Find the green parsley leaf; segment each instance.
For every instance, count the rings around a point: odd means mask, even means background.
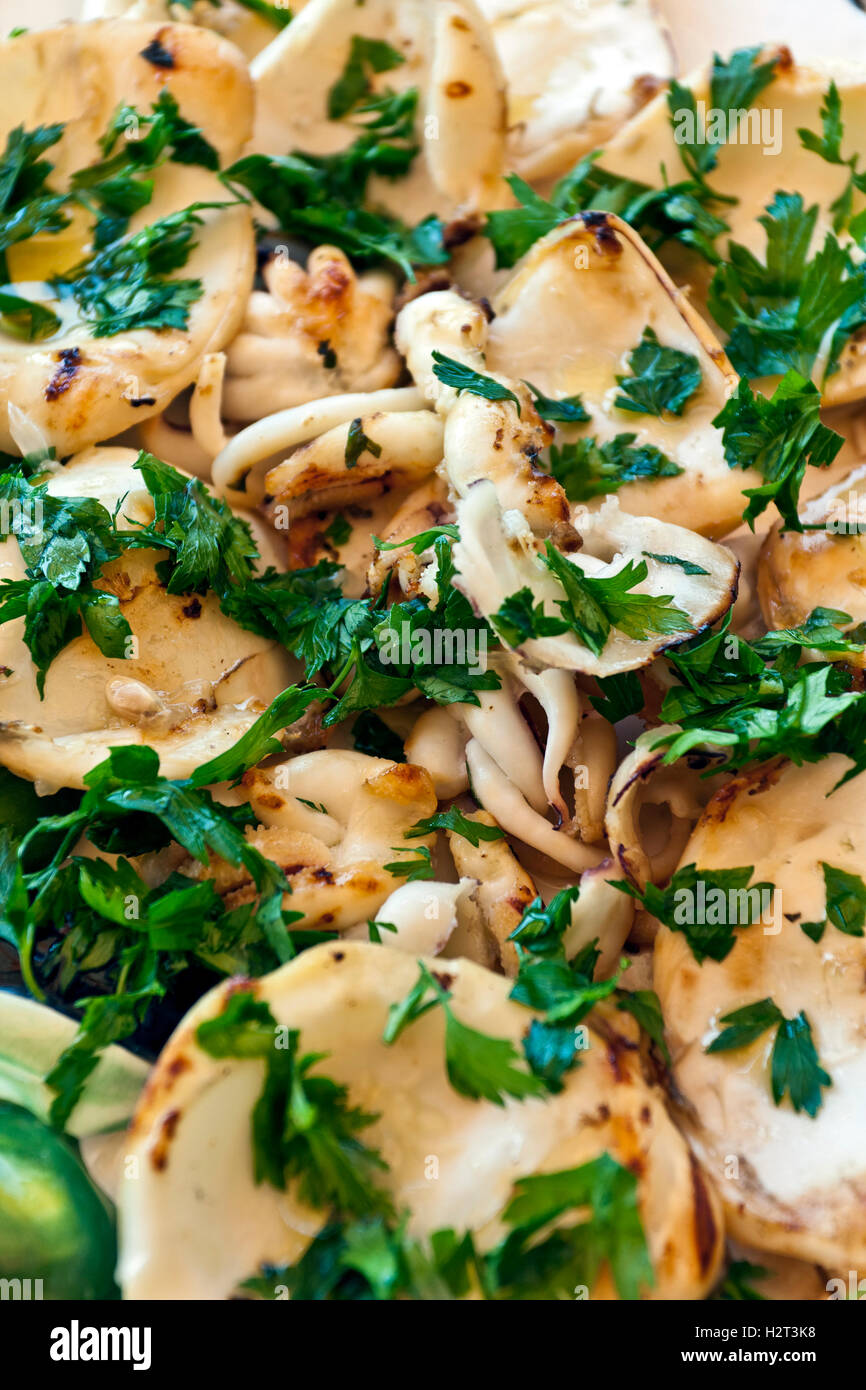
[[[613,724],[640,712],[644,706],[645,700],[639,677],[636,672],[625,672],[609,677],[596,679],[603,698],[590,696],[590,701],[594,708]]]
[[[672,931],[683,933],[696,961],[700,964],[707,958],[717,961],[724,960],[735,944],[737,927],[745,928],[760,919],[766,894],[774,892],[774,886],[766,882],[751,884],[753,866],[722,869],[698,869],[693,862],[677,870],[665,888],[649,883],[643,891],[622,880],[609,880],[614,887],[639,901],[647,911]]]
[[[519,399],[510,389],[491,377],[478,372],[434,349],[432,356],[434,363],[434,375],[444,384],[455,389],[459,393],[468,392],[491,401],[512,401],[515,405],[519,416],[521,411]]]
[[[32,782],[19,777],[4,767],[0,769],[0,826],[14,839],[18,839],[35,826],[42,817],[66,814],[77,802],[77,794],[67,790],[45,797],[36,795]]]
[[[348,1088],[325,1076],[309,1074],[322,1059],[321,1054],[299,1055],[299,1031],[280,1030],[267,1004],[256,1001],[253,993],[239,992],[231,996],[222,1015],[198,1025],[195,1041],[208,1055],[265,1062],[264,1088],[253,1110],[252,1123],[255,1180],[285,1191],[289,1180],[297,1180],[300,1198],[313,1206],[362,1216],[391,1210],[390,1198],[376,1183],[377,1175],[387,1167],[377,1151],[364,1145],[357,1136],[377,1118],[348,1105]]]
[[[446,523],[435,526],[415,535],[400,541],[392,542],[387,542],[374,535],[372,539],[377,549],[384,552],[399,549],[410,545],[414,554],[420,554],[431,547],[435,540],[442,536],[455,540],[459,540],[459,532],[456,525]]]
[[[494,246],[497,268],[513,266],[537,240],[586,207],[616,214],[636,228],[655,251],[668,240],[676,240],[692,248],[714,265],[720,260],[713,243],[728,225],[709,209],[719,202],[735,202],[716,193],[704,182],[687,179],[669,186],[661,170],[665,187],[658,189],[597,168],[598,150],[582,158],[571,172],[556,184],[549,201],[538,196],[523,180],[511,175],[507,180],[521,205],[518,209],[489,213],[484,233]]]
[[[141,474],[154,503],[155,519],[150,526],[123,534],[125,543],[141,548],[158,547],[169,551],[172,557],[163,572],[167,592],[176,594],[212,589],[222,598],[233,585],[248,582],[253,574],[253,562],[259,557],[248,523],[236,517],[227,503],[209,491],[199,479],[187,477],[143,450],[134,466]]]
[[[400,219],[365,206],[368,183],[373,175],[396,179],[406,176],[418,152],[414,129],[419,92],[414,88],[397,95],[390,93],[369,100],[357,113],[364,118],[362,133],[347,149],[330,155],[315,155],[296,151],[285,156],[245,155],[221,175],[230,188],[242,187],[274,215],[283,233],[317,245],[324,241],[337,246],[361,266],[391,261],[414,280],[413,266],[445,264],[450,256],[444,244],[444,224],[435,216],[426,217],[416,228],[407,227]]]
[[[506,597],[495,614],[490,617],[491,625],[502,639],[512,647],[518,647],[530,638],[561,635],[569,629],[563,620],[545,614],[543,600],[533,605],[533,593],[527,585],[520,590]]]
[[[823,1101],[821,1090],[832,1085],[832,1080],[820,1065],[806,1014],[801,1011],[794,1019],[787,1019],[769,997],[723,1016],[720,1021],[727,1026],[705,1050],[709,1053],[733,1050],[749,1045],[774,1026],[777,1031],[772,1051],[771,1080],[774,1103],[780,1106],[787,1090],[795,1112],[805,1111],[814,1119]]]
[[[660,1002],[654,990],[641,990],[633,991],[619,990],[617,1004],[618,1010],[628,1013],[635,1018],[640,1026],[648,1035],[658,1048],[667,1065],[671,1066],[671,1058],[664,1034],[664,1020]]]
[[[767,236],[765,265],[744,247],[732,242],[728,249],[729,263],[718,266],[707,300],[714,319],[729,336],[727,351],[734,368],[748,379],[793,371],[810,378],[819,357],[824,361],[823,380],[837,370],[843,345],[866,321],[866,269],[851,254],[851,248],[828,232],[821,248],[810,261],[808,255],[818,213],[817,205],[806,209],[801,194],[779,191],[760,220]]]
[[[508,939],[518,942],[522,950],[528,948],[533,955],[562,955],[562,940],[571,923],[571,907],[578,901],[580,892],[578,884],[562,890],[553,896],[546,907],[540,897],[535,898],[525,909],[518,925]]]
[[[398,929],[396,925],[386,922],[380,920],[368,919],[367,924],[370,941],[376,944],[381,944],[382,938],[381,933],[385,931],[393,934],[397,933]]]
[[[60,321],[56,314],[45,305],[39,302],[27,299],[16,293],[0,291],[0,332],[23,341],[33,341],[52,336],[59,329]]]
[[[158,776],[158,757],[150,748],[117,749],[86,777],[86,792],[50,801],[16,846],[6,843],[0,879],[2,935],[18,948],[21,973],[32,994],[44,998],[40,978],[68,1004],[71,985],[82,975],[92,996],[85,999],[78,1032],[45,1081],[57,1091],[51,1113],[57,1125],[66,1123],[105,1045],[123,1040],[149,1021],[153,1007],[172,990],[177,975],[194,967],[224,975],[265,973],[297,953],[285,926],[298,916],[282,909],[288,886],[282,870],[250,845],[242,830],[250,810],[217,806],[209,795]],[[177,873],[150,890],[123,855],[162,848],[173,839],[205,865],[210,851],[246,869],[260,896],[241,907],[227,911],[211,879],[196,881]],[[96,851],[118,856],[114,864],[102,858],[69,856],[84,835]],[[62,922],[62,934],[49,940]]]
[[[755,63],[762,49],[754,47],[736,50],[727,63],[714,53],[710,82],[709,110],[725,112],[724,131],[718,131],[713,123],[703,128],[698,118],[695,93],[690,89],[673,80],[668,95],[668,104],[682,162],[699,185],[718,164],[718,149],[734,134],[736,117],[753,104],[756,98],[775,78],[776,64],[774,59],[762,64]]]
[[[763,49],[759,46],[735,50],[727,62],[714,53],[710,84],[710,106],[728,112],[738,112],[753,105],[757,97],[775,80],[778,61],[775,57],[763,63],[756,62]]]
[[[565,939],[571,925],[573,904],[579,900],[579,885],[558,892],[545,907],[541,898],[536,898],[527,908],[509,939],[514,941],[519,960],[518,974],[510,996],[517,1002],[541,1012],[544,1017],[534,1019],[524,1040],[524,1053],[532,1071],[554,1092],[561,1090],[565,1073],[578,1065],[583,1039],[580,1024],[596,1004],[615,992],[619,975],[600,983],[593,980],[599,957],[597,942],[590,943],[571,960],[566,958]]]
[[[280,0],[273,4],[266,0],[237,0],[242,6],[266,19],[278,29],[283,29],[290,24],[294,16],[292,10]],[[192,8],[193,0],[187,5],[185,0],[180,1],[188,8]]]
[[[391,1005],[383,1040],[388,1045],[393,1045],[405,1029],[431,1009],[439,1006],[445,1015],[445,1059],[449,1082],[455,1090],[471,1099],[484,1099],[503,1106],[505,1094],[518,1099],[544,1094],[546,1088],[538,1078],[518,1067],[519,1055],[510,1039],[497,1039],[469,1027],[456,1018],[449,1004],[451,996],[446,977],[435,975],[419,960],[419,979],[402,1001]]]
[[[567,560],[547,541],[545,562],[563,586],[567,598],[557,602],[565,620],[585,645],[597,655],[603,650],[611,629],[615,628],[640,641],[652,632],[670,634],[690,628],[692,624],[688,614],[672,606],[672,595],[635,594],[631,591],[648,576],[646,563],[629,561],[616,573],[604,578],[588,576]]]
[[[413,847],[410,852],[406,847],[392,846],[392,851],[396,853],[413,853],[416,857],[412,859],[393,861],[384,865],[385,871],[395,876],[404,878],[408,881],[427,880],[435,878],[434,871],[431,860],[431,850],[425,846]]]
[[[635,433],[619,433],[612,439],[600,444],[594,436],[550,447],[550,472],[564,488],[569,501],[580,502],[615,492],[624,485],[637,480],[677,476],[684,470],[654,445],[634,446]]]
[[[775,1105],[780,1105],[787,1089],[795,1111],[805,1110],[813,1119],[822,1105],[821,1089],[832,1085],[831,1078],[820,1065],[812,1036],[811,1028],[805,1014],[802,1010],[794,1019],[783,1019],[779,1025],[772,1054],[772,1088]]]
[[[617,375],[616,379],[623,392],[615,397],[614,404],[619,409],[641,414],[660,416],[665,412],[678,416],[682,414],[687,403],[701,385],[702,375],[698,359],[691,354],[662,345],[653,329],[648,325],[644,330],[640,344],[629,354],[630,375]]]
[[[47,671],[57,654],[82,631],[82,621],[105,656],[124,657],[131,630],[114,595],[94,589],[104,564],[118,557],[122,548],[114,529],[113,519],[99,502],[90,498],[57,498],[48,493],[45,485],[30,485],[19,471],[0,474],[0,498],[10,504],[11,532],[16,537],[25,566],[25,579],[3,581],[0,585],[0,624],[24,616],[24,638],[37,669],[37,687],[42,698]]]
[[[56,233],[70,224],[63,210],[69,199],[69,194],[53,192],[46,183],[55,166],[41,157],[62,137],[64,125],[57,123],[26,131],[22,125],[9,132],[3,153],[0,157],[0,282],[8,282],[10,278],[5,254],[9,247],[41,233]]]
[[[525,382],[533,397],[533,404],[538,414],[545,420],[570,423],[583,423],[592,418],[583,405],[579,395],[560,398],[554,398],[546,396],[530,383]]]
[[[62,1131],[82,1095],[86,1082],[98,1064],[100,1052],[111,1044],[121,1042],[132,1034],[152,1000],[163,992],[156,982],[136,991],[126,991],[120,995],[93,998],[86,1000],[79,1029],[74,1040],[62,1053],[45,1078],[45,1084],[57,1093],[51,1103],[49,1117],[52,1124]]]
[[[866,174],[858,173],[859,157],[856,153],[846,159],[842,153],[842,142],[844,134],[841,97],[835,82],[831,82],[820,109],[822,131],[820,135],[805,128],[798,128],[798,134],[804,148],[818,155],[828,163],[849,169],[848,179],[842,191],[831,204],[831,210],[834,214],[833,227],[838,234],[851,222],[854,191],[866,192]]]
[[[127,233],[130,216],[151,202],[154,181],[142,176],[151,172],[167,159],[186,165],[198,165],[214,171],[219,168],[219,156],[199,129],[181,116],[176,98],[168,90],[163,90],[147,115],[131,105],[122,104],[117,108],[100,143],[103,159],[73,174],[70,187],[73,199],[96,216],[92,240],[98,251]]]
[[[495,248],[497,268],[513,266],[538,239],[569,218],[587,208],[616,214],[635,228],[656,253],[668,241],[678,241],[714,265],[720,260],[714,241],[728,228],[716,210],[721,204],[738,202],[736,198],[722,195],[708,184],[706,174],[716,166],[718,147],[727,139],[730,116],[723,133],[700,129],[694,94],[675,82],[668,99],[676,139],[690,176],[670,184],[664,166],[659,170],[662,188],[627,179],[596,166],[600,151],[590,153],[556,184],[548,200],[541,197],[523,180],[512,174],[507,180],[520,205],[518,209],[489,213],[484,232]],[[727,62],[714,56],[709,107],[730,113],[747,108],[775,77],[775,63],[757,63],[758,49],[738,49]],[[684,112],[690,128],[678,125]],[[679,137],[683,134],[694,134],[690,144]]]
[[[860,726],[863,696],[849,689],[850,680],[841,668],[817,663],[799,665],[801,654],[810,643],[833,653],[848,640],[835,624],[849,622],[849,615],[819,608],[798,628],[773,632],[753,644],[729,635],[730,617],[726,616],[718,630],[699,635],[665,654],[679,683],[669,688],[660,710],[663,721],[681,726],[683,732],[660,739],[656,746],[667,745],[666,764],[696,748],[726,749],[728,769],[783,754],[798,763],[817,760],[829,751],[846,752],[857,768],[865,731]]]
[[[382,454],[382,446],[371,439],[363,432],[362,421],[359,417],[350,422],[345,450],[345,466],[349,469],[354,468],[365,451],[377,458]]]
[[[484,232],[493,245],[496,255],[496,269],[511,267],[529,250],[532,245],[566,219],[567,213],[539,195],[519,175],[506,175],[506,181],[521,204],[518,210],[494,211],[488,213]]]
[[[637,1177],[606,1153],[577,1168],[519,1179],[502,1219],[515,1228],[489,1258],[496,1278],[513,1287],[512,1297],[572,1297],[578,1284],[591,1290],[603,1265],[608,1266],[620,1298],[633,1300],[654,1283],[654,1274],[640,1218]],[[540,1230],[574,1208],[590,1208],[590,1218],[579,1224],[556,1228],[540,1245],[533,1240]]]
[[[743,517],[754,530],[754,520],[773,502],[783,518],[785,529],[803,531],[798,514],[799,493],[807,464],[823,468],[835,460],[844,439],[822,423],[820,417],[821,392],[795,371],[788,371],[770,399],[753,392],[746,380],[741,380],[737,390],[712,423],[722,429],[726,461],[730,467],[757,470],[766,481],[760,487],[743,490],[750,500]]]
[[[860,654],[864,651],[863,642],[856,637],[853,629],[846,634],[839,630],[852,622],[851,615],[840,610],[818,607],[809,614],[803,623],[788,629],[771,630],[753,644],[753,649],[766,659],[776,660],[789,648],[796,648],[797,656],[804,647],[824,652]]]
[[[644,551],[643,555],[654,560],[658,563],[681,568],[686,575],[708,575],[709,571],[694,563],[673,555],[662,555]]]
[[[866,920],[866,885],[861,877],[826,863],[822,863],[826,896],[826,918],[846,935],[863,937]]]
[[[721,1021],[725,1026],[722,1031],[705,1049],[709,1054],[738,1049],[749,1045],[771,1028],[777,1026],[784,1016],[772,999],[767,998],[722,1016]]]
[[[192,775],[191,784],[197,788],[224,781],[237,782],[247,770],[255,766],[271,753],[283,752],[283,745],[275,735],[297,721],[305,711],[323,693],[314,687],[289,686],[278,695],[247,731],[226,751],[198,767]]]
[[[637,1205],[637,1178],[606,1153],[579,1168],[520,1179],[504,1218],[510,1230],[493,1249],[481,1254],[470,1231],[460,1235],[452,1229],[433,1231],[426,1248],[407,1237],[405,1216],[398,1222],[381,1214],[359,1218],[336,1217],[326,1222],[295,1265],[265,1266],[240,1289],[262,1299],[283,1298],[288,1290],[293,1300],[390,1301],[401,1298],[430,1301],[466,1298],[469,1293],[490,1300],[571,1299],[578,1284],[592,1288],[603,1265],[608,1265],[621,1298],[636,1298],[655,1281]],[[564,1221],[539,1240],[539,1233],[571,1212],[580,1213],[580,1222]]]
[[[343,514],[339,513],[333,517],[328,527],[322,533],[332,546],[338,549],[347,543],[352,534],[352,526]]]
[[[195,243],[194,230],[202,224],[201,210],[226,205],[196,203],[161,218],[137,232],[112,242],[52,282],[61,297],[72,297],[88,320],[93,338],[112,336],[138,329],[187,328],[190,308],[203,294],[202,282],[197,279],[172,279],[169,272],[184,266]]]
[[[368,38],[356,35],[351,40],[349,55],[341,76],[328,92],[327,113],[330,120],[342,120],[372,92],[372,75],[392,70],[405,62],[405,57],[384,40]]]
[[[453,831],[477,848],[482,841],[494,841],[504,838],[504,833],[499,826],[489,826],[483,822],[470,819],[455,806],[451,806],[447,810],[439,812],[418,822],[405,832],[405,839],[420,838],[438,830]]]

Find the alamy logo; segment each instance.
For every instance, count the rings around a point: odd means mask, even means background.
[[[708,107],[704,100],[697,100],[694,108],[684,107],[673,113],[673,132],[676,143],[681,145],[724,144],[752,144],[763,146],[763,155],[778,155],[782,147],[782,110],[769,108],[727,109]]]
[[[148,1370],[151,1365],[151,1346],[152,1332],[149,1327],[106,1327],[82,1326],[74,1318],[69,1327],[59,1326],[51,1330],[50,1358],[57,1362],[74,1361],[119,1361],[132,1362],[134,1370]]]
[[[44,1297],[42,1279],[0,1278],[0,1301],[41,1301]]]
[[[10,499],[0,499],[0,534],[4,537],[11,535],[21,536],[29,540],[38,538],[43,532],[43,503],[40,497],[32,500],[15,498]]]
[[[849,1270],[847,1284],[843,1277],[835,1277],[828,1280],[825,1286],[828,1294],[828,1301],[846,1300],[851,1301],[862,1301],[866,1296],[866,1279],[860,1279],[857,1271]]]
[[[484,629],[423,628],[414,630],[407,620],[398,627],[385,627],[378,635],[378,655],[383,664],[407,667],[415,665],[434,667],[458,665],[465,668],[472,674],[483,674],[486,669],[487,634]]]
[[[696,925],[717,925],[748,926],[760,922],[764,924],[765,934],[777,934],[781,929],[781,890],[768,887],[732,888],[727,890],[698,879],[694,887],[675,889],[673,919],[677,926]]]
[[[846,498],[840,495],[833,498],[828,506],[822,529],[831,534],[854,535],[866,533],[866,495],[849,490]]]

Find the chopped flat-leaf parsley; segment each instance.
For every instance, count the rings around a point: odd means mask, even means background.
[[[635,481],[680,475],[684,470],[657,447],[647,444],[635,446],[636,433],[619,433],[613,439],[600,443],[595,436],[550,446],[550,471],[564,489],[569,501],[580,502],[618,491],[623,485]]]
[[[545,420],[567,423],[584,423],[592,417],[583,405],[579,395],[557,398],[546,396],[530,383],[525,382],[533,397],[533,404],[538,414]]]
[[[318,245],[323,241],[338,246],[360,267],[390,260],[412,279],[415,266],[445,264],[448,259],[441,220],[431,215],[412,229],[394,216],[366,206],[367,185],[374,175],[394,180],[406,176],[419,150],[414,131],[419,92],[414,88],[399,94],[390,93],[369,100],[354,110],[361,132],[348,148],[330,155],[315,155],[298,151],[282,156],[254,154],[244,156],[221,175],[231,189],[244,189],[275,216],[282,232]]]
[[[654,560],[658,563],[681,568],[686,575],[708,575],[709,571],[693,562],[685,560],[675,555],[664,555],[644,551],[643,553],[646,557]]]
[[[774,885],[766,882],[752,883],[753,866],[723,869],[699,868],[693,863],[677,870],[666,887],[662,888],[649,882],[642,891],[624,880],[611,880],[612,886],[639,901],[646,910],[671,930],[684,935],[696,961],[700,964],[707,958],[717,961],[725,960],[735,944],[737,927],[746,928],[761,919],[773,897]]]
[[[599,957],[596,940],[568,960],[564,940],[571,924],[572,907],[579,899],[579,885],[559,891],[545,907],[541,898],[536,898],[525,910],[520,922],[509,938],[515,943],[519,961],[518,974],[510,996],[515,1001],[539,1012],[542,1016],[533,1020],[524,1041],[524,1052],[532,1071],[543,1079],[551,1091],[561,1091],[563,1076],[579,1064],[583,1040],[580,1025],[596,1004],[612,995],[617,988],[618,974],[605,981],[594,981],[594,975]]]
[[[391,1212],[391,1201],[378,1179],[387,1167],[378,1151],[365,1145],[358,1136],[377,1118],[349,1105],[347,1087],[311,1070],[323,1059],[320,1053],[299,1053],[300,1033],[295,1029],[280,1029],[267,1004],[256,999],[253,993],[240,991],[231,995],[222,1014],[199,1025],[195,1034],[199,1047],[213,1057],[263,1061],[265,1068],[264,1087],[251,1115],[255,1180],[284,1191],[290,1181],[296,1181],[300,1198],[314,1206],[360,1216]]]
[[[460,394],[466,392],[491,401],[510,401],[515,404],[519,416],[521,409],[519,400],[515,393],[502,383],[487,375],[480,373],[434,349],[432,354],[434,375],[444,384],[453,388]]]
[[[691,354],[661,344],[653,328],[648,325],[644,330],[640,344],[628,355],[630,374],[616,376],[617,384],[624,389],[614,399],[614,404],[618,409],[635,413],[659,416],[666,412],[678,416],[682,414],[687,403],[701,385],[702,375],[698,359]]]
[[[577,1168],[519,1179],[503,1217],[507,1232],[492,1250],[478,1251],[471,1231],[460,1235],[452,1229],[435,1230],[424,1245],[408,1236],[406,1216],[397,1221],[380,1215],[351,1219],[331,1217],[294,1265],[266,1266],[241,1284],[241,1291],[261,1299],[285,1298],[288,1292],[293,1301],[393,1301],[399,1299],[442,1301],[473,1296],[488,1300],[574,1300],[576,1289],[592,1290],[603,1267],[609,1269],[620,1299],[638,1299],[655,1281],[639,1210],[637,1177],[606,1152]]]
[[[670,1054],[664,1035],[664,1019],[658,995],[652,990],[643,990],[631,991],[620,989],[617,996],[617,1009],[630,1014],[647,1034],[659,1050],[665,1062],[670,1066],[671,1060]]]
[[[451,806],[447,810],[439,812],[418,822],[404,833],[406,839],[420,838],[438,830],[453,831],[477,848],[482,841],[494,841],[504,838],[504,833],[500,827],[495,825],[491,826],[481,821],[470,819],[455,806]]]
[[[26,131],[22,125],[14,128],[7,137],[5,148],[0,158],[0,282],[8,282],[10,277],[6,257],[8,248],[41,232],[57,233],[69,224],[64,210],[69,195],[52,191],[46,182],[54,167],[50,161],[43,158],[44,154],[61,139],[64,126],[56,123]]]
[[[16,292],[0,291],[0,331],[8,336],[25,341],[35,341],[51,336],[56,333],[60,325],[59,317],[48,306],[36,301],[26,299]]]
[[[278,29],[286,28],[291,22],[294,16],[291,8],[280,0],[275,3],[269,3],[269,0],[237,0],[243,7],[261,16]],[[191,10],[196,0],[178,0],[186,8]],[[211,0],[213,4],[219,0]]]
[[[848,177],[843,190],[831,204],[831,210],[834,215],[833,227],[837,233],[843,230],[851,220],[854,192],[866,193],[866,173],[858,171],[859,157],[856,153],[846,158],[842,153],[842,143],[844,135],[844,124],[842,120],[842,101],[835,81],[831,81],[820,110],[822,130],[820,135],[806,128],[798,128],[797,132],[803,147],[818,155],[827,162],[848,169]]]
[[[666,745],[665,762],[672,762],[698,747],[724,750],[724,766],[732,769],[782,754],[796,763],[812,762],[833,751],[845,753],[856,764],[844,781],[866,766],[864,747],[865,695],[852,688],[851,676],[841,666],[826,662],[800,662],[805,650],[828,652],[833,658],[862,651],[862,644],[851,640],[839,629],[851,620],[847,613],[818,608],[797,628],[773,631],[752,644],[729,633],[729,614],[716,631],[702,634],[665,653],[678,683],[669,689],[662,703],[661,719],[680,727],[681,733],[663,736],[658,746]]]
[[[362,419],[358,417],[350,422],[347,437],[344,460],[347,469],[354,468],[363,454],[367,452],[376,458],[380,457],[382,452],[382,446],[367,436],[362,427]]]
[[[863,937],[866,924],[866,885],[860,876],[822,861],[821,867],[823,872],[825,888],[825,920],[816,922],[800,922],[801,929],[813,940],[817,941],[822,938],[828,922],[847,935]]]
[[[32,486],[17,469],[0,474],[0,497],[10,506],[11,532],[17,539],[25,567],[25,578],[0,583],[0,623],[24,617],[24,637],[37,671],[37,687],[42,697],[47,670],[59,651],[82,632],[82,623],[105,656],[123,658],[131,631],[114,594],[95,588],[103,565],[122,553],[112,517],[97,500],[85,497],[57,498],[48,493],[45,484]]]
[[[798,514],[799,493],[807,465],[824,468],[834,460],[844,442],[841,436],[822,423],[820,416],[821,395],[816,386],[794,370],[789,369],[770,399],[752,389],[744,379],[712,423],[722,428],[725,457],[729,467],[757,470],[766,481],[757,487],[743,490],[749,501],[743,517],[753,529],[755,520],[772,502],[784,520],[785,529],[802,531],[803,527]]]
[[[383,1039],[388,1046],[396,1043],[405,1029],[433,1008],[441,1008],[445,1018],[445,1061],[449,1082],[455,1090],[471,1099],[484,1100],[503,1106],[506,1094],[517,1099],[543,1095],[547,1089],[540,1079],[520,1066],[520,1057],[511,1040],[495,1038],[477,1031],[458,1020],[451,1007],[450,978],[435,974],[419,961],[419,979],[403,1000],[391,1006]]]
[[[92,336],[101,338],[140,329],[187,328],[191,306],[203,295],[203,285],[199,279],[171,278],[171,272],[185,265],[195,244],[195,229],[202,224],[201,211],[226,205],[219,203],[196,203],[161,218],[132,234],[121,236],[51,282],[62,298],[73,298],[88,321]]]
[[[497,268],[513,266],[539,238],[584,209],[615,214],[635,228],[654,251],[675,240],[715,265],[721,259],[714,243],[728,227],[720,213],[724,206],[738,201],[713,189],[706,177],[717,164],[718,149],[729,136],[730,113],[745,109],[775,77],[774,63],[758,63],[759,48],[737,50],[727,62],[714,55],[708,109],[725,112],[724,130],[701,128],[693,93],[675,83],[668,100],[674,134],[683,155],[688,176],[672,183],[661,166],[659,188],[627,178],[597,166],[601,150],[590,153],[556,184],[548,200],[540,196],[523,180],[513,174],[507,180],[521,207],[489,213],[484,232],[494,246]]]
[[[723,1031],[705,1048],[708,1053],[736,1050],[749,1045],[772,1028],[776,1029],[771,1062],[771,1084],[774,1103],[780,1105],[787,1091],[795,1111],[805,1110],[813,1119],[823,1103],[822,1089],[832,1085],[832,1080],[820,1064],[807,1017],[802,1011],[793,1018],[787,1019],[770,997],[722,1016]]]
[[[351,536],[353,528],[348,520],[342,513],[337,513],[322,533],[332,546],[338,549],[347,543]]]
[[[194,969],[220,975],[267,973],[297,953],[286,927],[300,915],[282,907],[289,886],[282,870],[251,845],[243,832],[253,815],[248,806],[231,808],[217,804],[208,792],[160,776],[158,753],[146,746],[112,749],[107,759],[84,777],[86,792],[64,808],[54,805],[14,843],[7,834],[0,848],[0,935],[17,949],[22,977],[32,995],[44,999],[46,991],[84,1008],[77,1035],[45,1080],[57,1093],[51,1109],[54,1123],[63,1125],[76,1105],[101,1049],[136,1032],[182,972]],[[175,872],[155,889],[147,886],[127,858],[165,847],[173,840],[205,867],[213,853],[247,874],[256,894],[246,905],[227,910],[211,879],[198,880]],[[92,857],[82,856],[78,846],[87,839]],[[92,853],[119,856],[114,864]],[[61,923],[63,934],[45,943]]]
[[[390,847],[394,853],[412,853],[414,858],[394,861],[387,863],[383,866],[385,871],[396,877],[403,877],[409,882],[423,880],[430,880],[434,878],[434,870],[431,858],[431,850],[426,846],[413,846],[410,852],[409,847],[399,846]]]
[[[373,75],[392,70],[405,62],[404,56],[383,40],[354,35],[351,40],[349,55],[340,78],[331,88],[328,95],[327,113],[330,120],[339,120],[346,116],[371,94]]]
[[[545,562],[564,589],[566,598],[557,602],[567,628],[575,632],[581,642],[597,655],[603,650],[611,630],[615,628],[638,640],[646,638],[649,633],[671,634],[691,628],[692,624],[688,614],[673,606],[671,594],[659,596],[632,592],[647,576],[648,570],[645,562],[627,562],[614,574],[605,577],[589,576],[567,560],[551,543],[547,541]]]
[[[631,592],[647,577],[648,570],[644,560],[635,564],[630,560],[616,573],[607,577],[589,576],[568,560],[548,540],[544,562],[562,586],[566,597],[555,602],[562,616],[558,618],[546,612],[543,600],[533,604],[533,595],[528,586],[507,597],[491,617],[491,625],[506,643],[516,647],[528,640],[560,635],[572,631],[596,656],[602,652],[612,629],[617,629],[636,639],[644,639],[650,632],[671,633],[692,627],[688,615],[672,606],[672,595],[656,596]]]
[[[100,143],[102,160],[73,173],[70,188],[73,199],[94,214],[93,246],[98,250],[118,240],[127,232],[130,216],[151,202],[153,180],[147,177],[166,159],[186,165],[197,165],[215,171],[219,166],[218,154],[199,129],[181,115],[176,98],[168,91],[163,89],[148,115],[125,103],[117,108]]]
[[[459,539],[458,528],[453,524],[447,523],[432,527],[425,531],[396,542],[386,542],[373,534],[372,539],[377,549],[384,552],[399,549],[410,545],[414,554],[420,554],[431,547],[434,541],[442,535],[454,540]]]
[[[728,260],[717,268],[707,299],[715,320],[728,335],[727,352],[736,370],[745,377],[755,378],[795,371],[805,378],[817,374],[822,382],[838,369],[841,351],[851,334],[866,323],[866,269],[852,253],[852,248],[828,232],[820,249],[810,260],[809,252],[819,210],[816,204],[806,209],[801,193],[778,192],[759,220],[766,233],[766,252],[763,264],[748,248],[732,242],[728,248]]]
[[[589,697],[595,709],[611,723],[616,723],[638,713],[643,709],[645,701],[643,691],[638,674],[634,671],[621,673],[608,677],[600,677],[596,679],[603,698]]]

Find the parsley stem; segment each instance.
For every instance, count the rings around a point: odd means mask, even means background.
[[[36,999],[45,1002],[46,996],[34,975],[32,956],[35,940],[36,929],[34,922],[28,922],[26,929],[19,943],[19,967],[22,978],[30,994]]]
[[[354,645],[352,650],[343,665],[331,686],[326,689],[323,694],[323,698],[336,698],[338,690],[342,683],[348,676],[353,667],[357,665],[358,655]]]

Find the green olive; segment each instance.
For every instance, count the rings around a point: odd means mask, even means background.
[[[104,1299],[118,1296],[114,1280],[116,1242],[113,1217],[109,1207],[91,1181],[72,1145],[27,1110],[0,1100],[0,1278],[30,1280],[31,1297],[50,1299]],[[41,1279],[41,1289],[34,1282]]]

